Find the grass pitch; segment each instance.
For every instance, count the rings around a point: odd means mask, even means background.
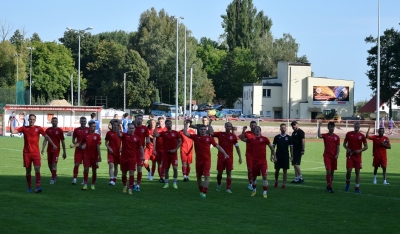
[[[288,184],[285,190],[273,188],[274,179],[273,164],[269,163],[269,187],[267,200],[262,198],[261,178],[258,179],[257,197],[250,197],[251,191],[247,190],[247,175],[245,163],[238,165],[236,154],[232,186],[233,194],[227,194],[224,189],[216,191],[216,152],[214,148],[211,180],[206,200],[200,198],[195,178],[194,163],[189,182],[182,182],[182,176],[179,169],[178,191],[172,188],[166,189],[157,180],[151,181],[146,180],[147,171],[143,173],[141,192],[136,192],[132,195],[123,194],[120,174],[116,186],[108,186],[108,168],[104,143],[102,147],[102,156],[95,190],[81,191],[81,185],[71,185],[73,164],[73,150],[67,149],[67,160],[59,160],[58,171],[59,178],[54,186],[49,184],[51,174],[47,166],[46,156],[42,158],[42,194],[26,193],[25,170],[22,166],[22,156],[23,138],[0,137],[0,208],[0,233],[121,233],[125,232],[148,233],[323,233],[398,233],[400,212],[400,160],[397,153],[400,148],[398,143],[392,143],[392,149],[388,151],[388,178],[389,186],[383,186],[381,170],[378,171],[378,184],[372,185],[372,162],[371,151],[372,145],[369,141],[370,149],[363,154],[363,163],[364,167],[361,171],[361,194],[354,194],[354,172],[351,181],[351,188],[349,192],[344,192],[345,178],[345,161],[343,147],[339,158],[338,169],[335,175],[333,186],[335,193],[329,194],[324,191],[326,186],[324,165],[322,160],[323,142],[306,141],[306,154],[303,158],[301,168],[305,183],[300,185]],[[293,180],[293,169],[289,169],[288,181]],[[83,167],[80,167],[78,181],[81,182]],[[245,147],[241,142],[241,150],[244,158]],[[225,189],[225,174],[222,186]],[[70,142],[72,138],[66,138],[66,143]],[[33,185],[35,180],[33,173],[32,179]]]

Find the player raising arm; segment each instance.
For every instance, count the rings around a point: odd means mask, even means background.
[[[41,176],[40,172],[41,162],[41,158],[39,148],[39,139],[40,135],[44,136],[50,144],[52,144],[54,151],[58,148],[51,139],[40,126],[34,125],[36,121],[36,117],[34,114],[30,114],[28,120],[30,126],[23,126],[17,129],[13,125],[15,118],[14,116],[10,118],[10,128],[11,134],[23,133],[24,141],[23,158],[24,166],[26,169],[26,179],[28,186],[27,192],[29,193],[32,192],[31,179],[31,175],[32,163],[34,166],[36,181],[36,188],[35,192],[38,193],[43,192],[40,186],[41,182]]]
[[[207,133],[207,128],[205,125],[201,125],[198,129],[200,134],[188,134],[188,125],[189,124],[184,124],[184,129],[183,131],[184,135],[190,138],[194,141],[196,156],[196,167],[197,181],[200,192],[200,197],[205,199],[208,189],[210,173],[211,163],[211,156],[210,145],[212,145],[218,149],[221,153],[225,155],[225,159],[229,159],[229,155],[218,145],[216,143],[213,137],[209,136]],[[204,174],[204,184],[202,181],[202,177]],[[190,120],[186,120],[187,123]]]
[[[383,182],[384,185],[389,185],[386,180],[387,155],[387,149],[391,149],[391,146],[390,141],[388,137],[384,136],[384,128],[379,128],[378,132],[378,136],[372,135],[369,134],[370,129],[370,125],[366,134],[366,138],[372,140],[373,142],[373,159],[374,175],[373,184],[376,184],[377,171],[379,167],[382,167],[384,181]]]
[[[268,166],[266,158],[267,156],[266,150],[266,146],[270,147],[271,155],[271,161],[276,160],[276,156],[272,145],[267,137],[261,136],[261,129],[258,125],[254,129],[254,133],[255,137],[248,140],[244,134],[241,135],[241,140],[250,144],[253,152],[253,159],[252,166],[253,164],[252,173],[252,184],[253,190],[251,196],[256,196],[256,180],[257,176],[261,174],[263,179],[263,197],[267,199],[268,182],[267,178],[268,172]],[[243,133],[247,128],[247,126],[243,127]]]

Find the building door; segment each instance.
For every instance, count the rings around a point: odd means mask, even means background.
[[[316,118],[318,114],[318,112],[311,112],[311,119],[316,119]]]
[[[282,119],[282,112],[280,111],[274,111],[274,119]]]

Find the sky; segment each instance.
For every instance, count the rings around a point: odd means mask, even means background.
[[[364,39],[371,35],[377,38],[378,32],[378,0],[305,0],[301,1],[291,0],[253,0],[254,7],[272,19],[273,25],[271,30],[274,37],[279,38],[285,33],[290,33],[300,45],[298,56],[306,55],[310,63],[315,76],[351,80],[355,80],[355,101],[370,100],[373,91],[368,87],[369,81],[365,73],[369,68],[366,63],[367,50],[374,45],[365,43]],[[148,0],[144,1],[132,0],[115,0],[111,1],[85,0],[52,1],[44,0],[33,1],[23,0],[17,1],[0,0],[1,12],[0,17],[1,23],[8,22],[14,26],[10,37],[16,29],[25,29],[29,38],[35,31],[43,41],[57,41],[62,36],[67,27],[82,29],[93,27],[92,33],[95,34],[108,31],[123,30],[128,32],[137,31],[141,13],[153,7],[158,11],[164,9],[168,14],[184,17],[183,22],[195,38],[207,37],[216,41],[223,32],[221,15],[226,14],[226,9],[231,0]],[[400,31],[400,0],[380,0],[380,34],[392,27]]]

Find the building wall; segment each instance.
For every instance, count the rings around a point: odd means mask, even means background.
[[[281,107],[282,101],[282,87],[280,86],[263,86],[262,89],[271,90],[271,94],[270,97],[262,97],[262,114],[258,113],[266,118],[270,118],[273,119],[274,117],[274,107]],[[268,117],[267,112],[271,113]]]
[[[282,81],[282,100],[283,114],[283,118],[300,118],[299,111],[301,102],[307,102],[307,77],[311,76],[311,64],[304,64],[284,62],[278,62],[278,76]]]
[[[343,117],[349,117],[353,116],[354,96],[354,81],[339,79],[333,79],[322,77],[311,77],[311,65],[308,63],[298,63],[278,62],[278,78],[266,78],[262,81],[264,85],[258,84],[243,84],[243,114],[258,114],[262,115],[266,118],[276,118],[274,111],[281,111],[281,118],[300,119],[310,119],[316,117],[316,114],[322,112],[327,109],[335,109],[338,114]],[[337,86],[344,86],[348,87],[349,98],[347,102],[341,101],[318,101],[314,102],[313,97],[314,91],[313,86],[330,86],[332,91]],[[263,97],[263,89],[271,89],[271,97]],[[267,117],[267,111],[271,114]]]

